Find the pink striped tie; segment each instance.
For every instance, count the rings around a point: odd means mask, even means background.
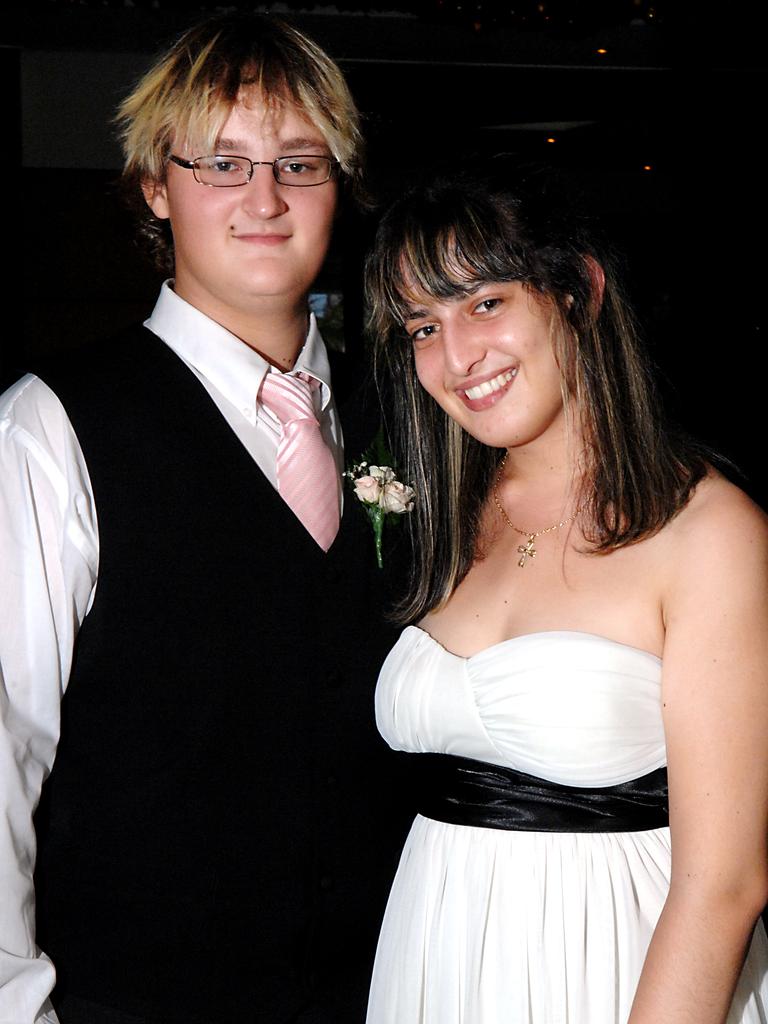
[[[329,549],[338,531],[339,521],[338,471],[332,454],[323,438],[314,408],[312,392],[320,383],[302,374],[290,375],[270,372],[265,376],[261,392],[262,403],[281,423],[281,438],[278,446],[276,466],[279,493],[320,547],[325,551]]]

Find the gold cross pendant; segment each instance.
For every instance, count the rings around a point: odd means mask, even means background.
[[[517,565],[522,568],[525,564],[528,557],[532,559],[536,557],[536,550],[534,544],[535,534],[533,534],[528,537],[526,544],[518,546],[517,551],[522,555]]]

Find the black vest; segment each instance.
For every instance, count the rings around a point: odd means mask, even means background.
[[[376,569],[370,525],[348,492],[339,536],[326,556],[260,473],[194,375],[151,333],[140,327],[95,353],[38,372],[60,397],[83,448],[95,496],[101,551],[95,602],[78,635],[72,674],[62,706],[62,742],[38,814],[38,942],[58,966],[58,991],[119,1008],[154,1024],[241,1024],[245,1021],[361,1021],[375,937],[402,836],[404,815],[373,715],[373,683],[395,633],[382,622],[388,575]],[[357,431],[342,401],[340,408],[348,457],[358,456],[372,435]]]

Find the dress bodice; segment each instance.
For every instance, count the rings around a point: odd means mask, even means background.
[[[376,713],[379,730],[392,748],[404,751],[446,753],[502,765],[564,785],[606,787],[638,778],[667,763],[661,709],[661,660],[651,653],[589,633],[563,631],[528,634],[493,645],[466,659],[452,654],[419,627],[407,627],[381,669],[376,697]]]

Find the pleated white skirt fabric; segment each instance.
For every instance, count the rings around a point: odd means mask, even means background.
[[[370,995],[368,1024],[626,1024],[647,949],[668,891],[670,859],[669,830],[591,834],[516,832],[452,825],[417,817],[405,846],[383,924]],[[762,924],[758,926],[727,1024],[768,1022],[768,943]]]

